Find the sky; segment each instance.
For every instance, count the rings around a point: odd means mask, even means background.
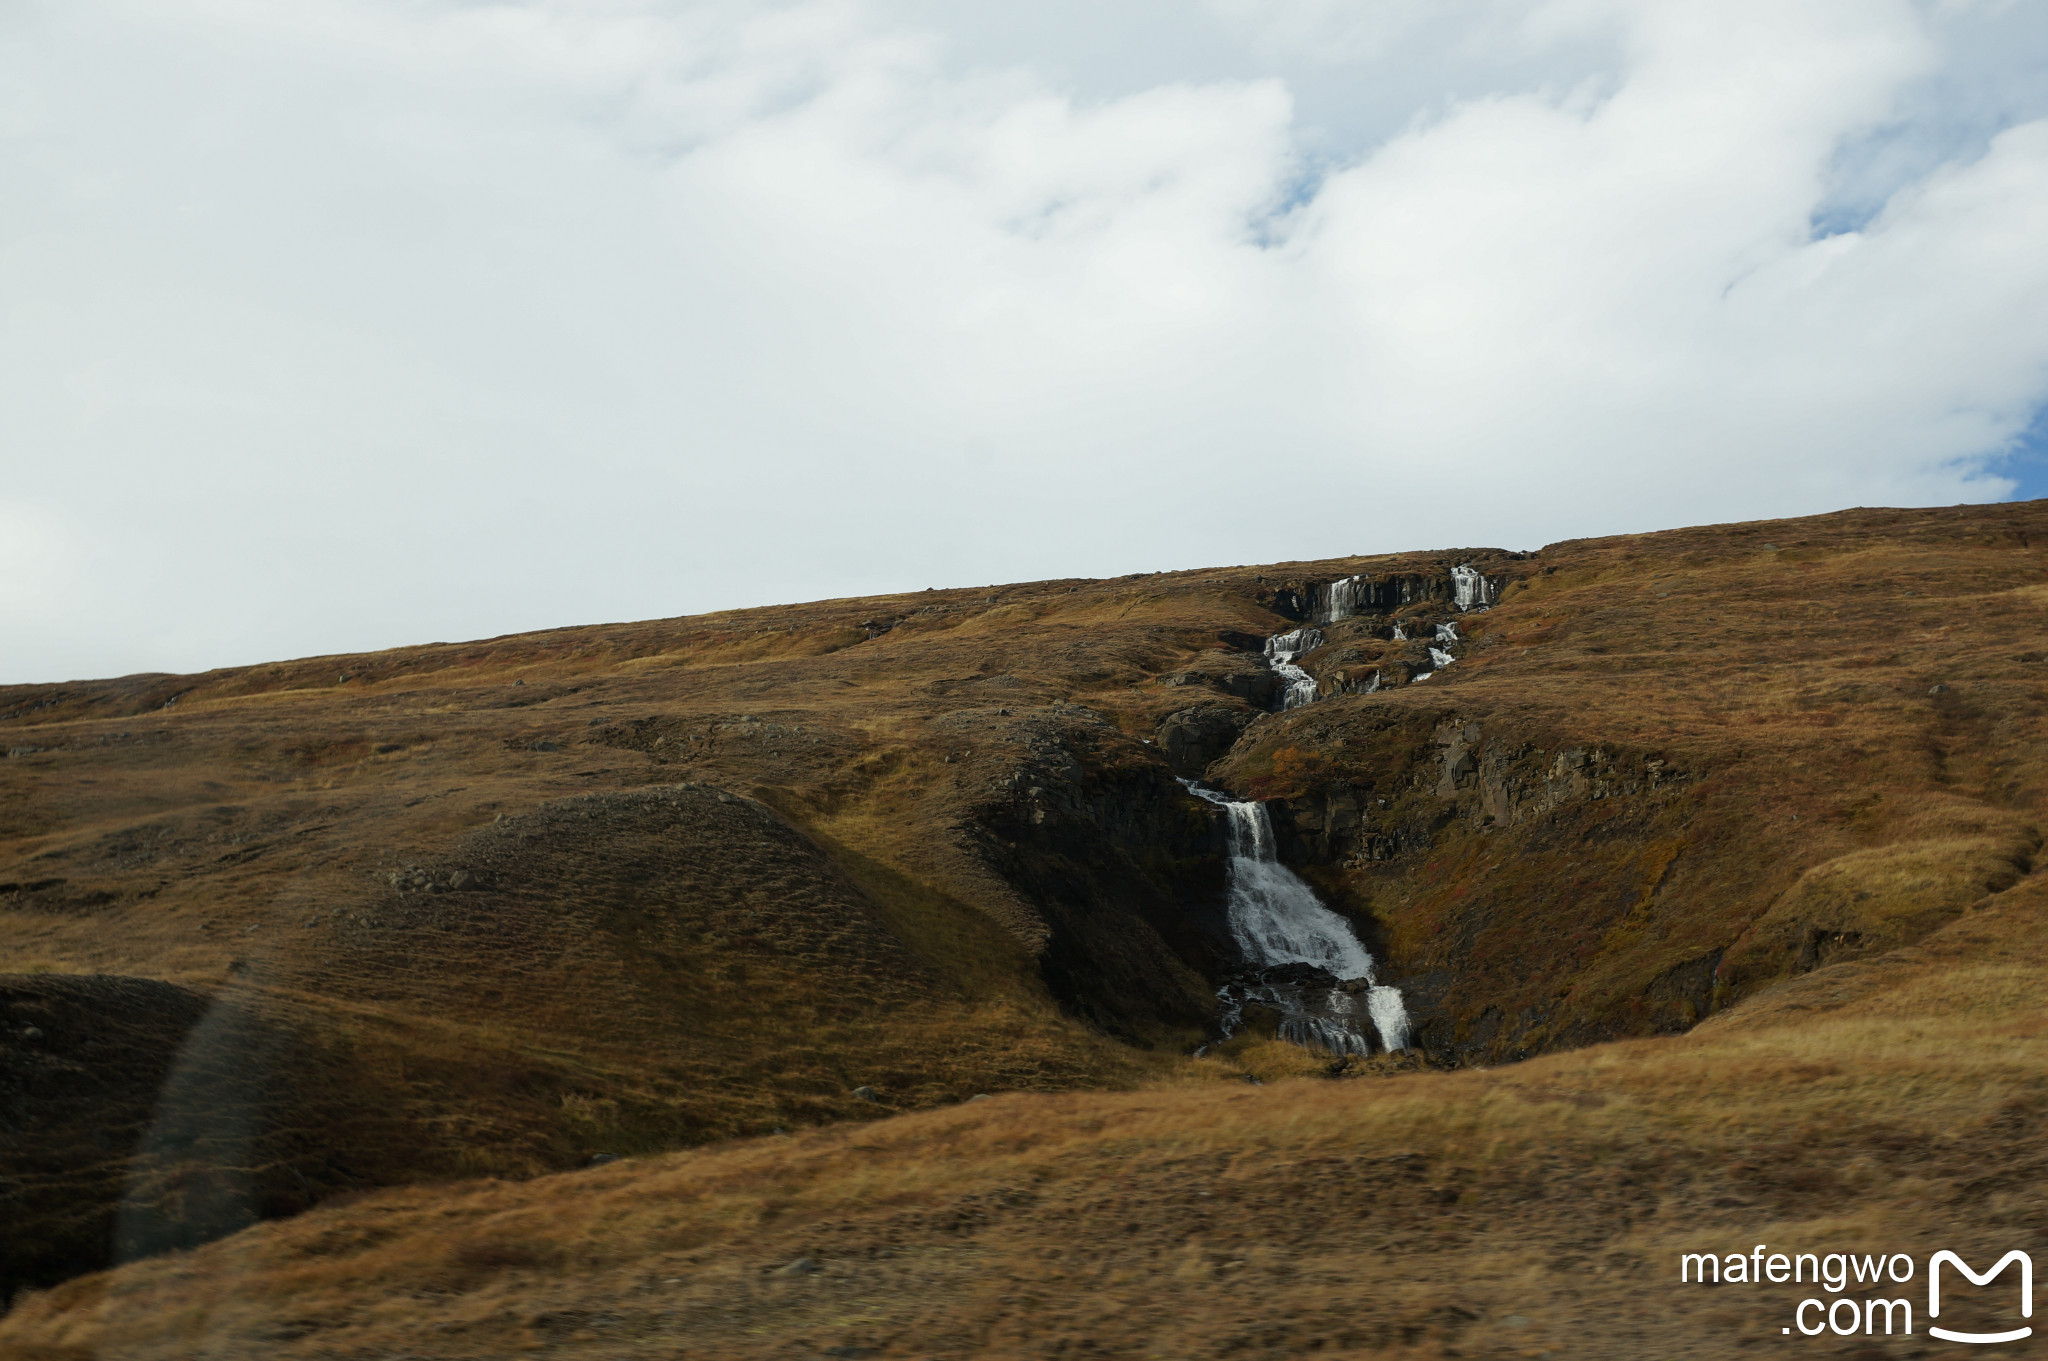
[[[955,0],[0,0],[0,683],[172,671],[833,596],[1457,546],[1527,549],[1570,537],[1881,506],[2048,496],[2048,5],[1990,0]]]

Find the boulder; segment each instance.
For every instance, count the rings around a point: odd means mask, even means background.
[[[1159,745],[1174,773],[1185,778],[1199,778],[1211,763],[1228,752],[1244,729],[1256,716],[1252,711],[1221,705],[1206,705],[1180,710],[1162,720],[1157,730]]]

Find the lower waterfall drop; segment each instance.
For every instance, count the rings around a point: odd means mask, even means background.
[[[1228,924],[1248,969],[1219,988],[1224,1038],[1241,1030],[1244,1007],[1258,1003],[1281,1013],[1280,1036],[1296,1044],[1344,1055],[1403,1050],[1409,1046],[1409,1021],[1400,989],[1376,983],[1374,960],[1343,917],[1323,906],[1309,885],[1277,859],[1270,817],[1262,803],[1232,800],[1186,779],[1181,782],[1192,794],[1224,809],[1229,818]]]

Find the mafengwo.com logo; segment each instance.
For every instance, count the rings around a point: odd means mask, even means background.
[[[1759,1244],[1748,1254],[1689,1253],[1680,1255],[1680,1282],[1719,1285],[1810,1284],[1819,1292],[1796,1302],[1791,1322],[1780,1328],[1784,1334],[1854,1336],[1913,1336],[1918,1321],[1929,1336],[1950,1342],[1984,1344],[2016,1342],[2032,1335],[2032,1261],[2028,1254],[2015,1248],[1980,1272],[1954,1250],[1936,1251],[1922,1267],[1909,1254],[1771,1253],[1767,1244]],[[1992,1308],[2008,1326],[1987,1329],[1974,1323],[1970,1330],[1941,1326],[1945,1270],[1952,1322],[1962,1283],[1983,1289],[1997,1283],[2003,1295]],[[1924,1299],[1924,1314],[1916,1320],[1915,1299]],[[1971,1314],[1982,1313],[1987,1301],[1977,1300]],[[1924,1280],[1924,1295],[1914,1282]]]

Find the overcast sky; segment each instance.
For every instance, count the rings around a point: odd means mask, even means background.
[[[891,0],[783,5],[736,0],[0,0],[0,682],[174,670],[835,595],[1459,545],[1529,548],[1564,537],[1833,510],[2048,495],[2039,466],[2048,400],[2048,4],[1893,0]]]

